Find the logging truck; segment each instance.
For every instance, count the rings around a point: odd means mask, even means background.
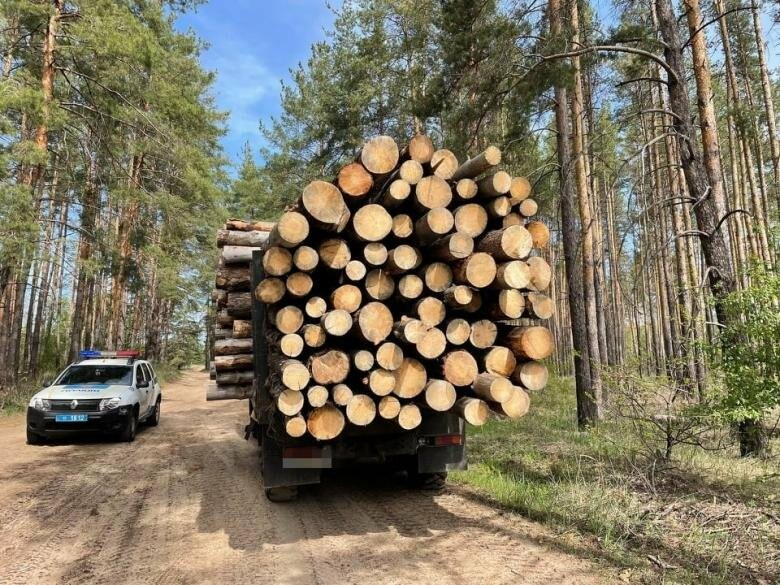
[[[353,467],[357,465],[381,464],[406,471],[414,485],[424,490],[437,491],[442,490],[448,470],[465,468],[465,424],[457,414],[450,412],[430,412],[416,428],[405,431],[394,421],[378,417],[366,427],[350,426],[334,439],[324,443],[307,434],[298,438],[291,437],[285,427],[285,417],[276,406],[275,398],[271,395],[267,381],[270,369],[266,322],[266,306],[253,295],[251,315],[254,364],[253,391],[249,398],[249,423],[246,428],[246,437],[257,440],[261,451],[263,483],[266,495],[272,502],[289,501],[297,497],[298,486],[320,483],[323,469]],[[261,250],[252,253],[251,271],[252,291],[264,278]]]

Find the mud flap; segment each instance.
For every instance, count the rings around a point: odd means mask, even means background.
[[[321,480],[321,469],[300,467],[290,468],[285,468],[283,464],[282,449],[281,445],[272,437],[266,436],[261,444],[262,454],[262,467],[263,485],[265,489],[280,487],[313,484],[318,484]]]

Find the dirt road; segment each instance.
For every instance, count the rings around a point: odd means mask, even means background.
[[[270,504],[263,495],[256,446],[243,440],[246,403],[205,403],[206,375],[194,372],[165,388],[161,426],[142,429],[132,445],[82,440],[39,447],[25,445],[23,416],[0,418],[0,583],[196,583],[365,584],[448,583],[490,585],[502,583],[603,583],[606,578],[585,561],[559,551],[543,528],[483,505],[454,487],[435,498],[403,489],[402,483],[335,476],[326,484],[306,490],[295,504]]]

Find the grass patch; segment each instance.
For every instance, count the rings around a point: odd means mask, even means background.
[[[585,541],[593,542],[604,563],[629,570],[632,581],[657,582],[661,572],[666,583],[755,583],[758,578],[773,583],[780,575],[780,519],[776,513],[780,488],[780,475],[776,461],[739,459],[733,449],[710,451],[684,446],[679,447],[674,461],[663,468],[654,467],[643,454],[642,445],[620,421],[610,421],[587,433],[577,431],[573,390],[568,380],[555,380],[545,392],[533,395],[531,413],[517,422],[494,422],[469,430],[469,470],[450,474],[453,482],[473,488],[483,497],[560,531],[575,532]]]

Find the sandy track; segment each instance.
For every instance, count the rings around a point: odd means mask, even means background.
[[[305,490],[295,504],[270,504],[262,494],[257,445],[244,441],[245,402],[205,403],[206,375],[194,372],[165,388],[161,426],[142,429],[132,445],[84,439],[39,447],[25,445],[23,416],[0,419],[0,583],[278,583],[283,584],[380,583],[386,584],[440,583],[493,585],[503,583],[604,583],[606,577],[587,562],[558,550],[545,529],[482,504],[455,488],[436,498],[403,489],[401,481],[335,475],[322,485]]]

